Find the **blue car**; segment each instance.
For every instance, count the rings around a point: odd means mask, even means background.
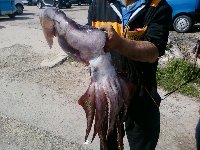
[[[3,15],[8,15],[10,18],[14,18],[16,15],[16,10],[17,10],[15,6],[14,0],[0,0],[0,16]]]
[[[173,12],[173,28],[178,32],[185,32],[189,31],[194,24],[200,22],[200,0],[167,0],[167,1],[172,8]]]

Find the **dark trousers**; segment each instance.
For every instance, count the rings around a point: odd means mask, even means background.
[[[130,150],[155,150],[159,136],[160,130],[160,113],[159,109],[160,101],[160,97],[156,91],[154,91],[150,93],[148,93],[144,90],[142,90],[138,96],[134,97],[127,113],[127,118],[125,122],[125,129],[127,136],[130,148]],[[114,129],[113,131],[108,138],[107,146],[108,150],[118,150],[116,138],[116,133]],[[151,94],[151,96],[148,95]]]
[[[195,135],[196,141],[197,150],[200,150],[200,118],[199,121],[196,127],[196,131]]]

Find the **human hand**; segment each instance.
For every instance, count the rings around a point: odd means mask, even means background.
[[[200,59],[200,40],[198,40],[196,46],[193,48],[192,53],[196,55],[196,57]]]
[[[107,38],[105,46],[105,50],[107,51],[114,50],[119,48],[122,42],[122,37],[120,37],[113,27],[111,26],[113,25],[101,25],[99,29],[105,32],[106,32],[107,36],[106,38]]]

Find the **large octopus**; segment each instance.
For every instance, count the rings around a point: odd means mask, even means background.
[[[46,8],[40,15],[40,22],[46,39],[50,48],[52,48],[53,42],[53,36],[57,37],[60,46],[65,52],[76,60],[86,64],[90,66],[91,70],[91,81],[89,86],[87,90],[80,98],[78,102],[83,108],[86,114],[87,122],[87,126],[85,138],[85,142],[87,140],[93,124],[93,120],[95,120],[94,127],[94,131],[92,141],[95,137],[97,133],[101,143],[104,150],[107,150],[106,144],[107,138],[115,127],[117,131],[117,137],[118,145],[119,149],[123,149],[123,137],[121,128],[124,120],[131,96],[134,92],[136,87],[127,81],[119,77],[116,72],[111,60],[111,56],[109,52],[105,52],[104,48],[106,40],[106,33],[98,29],[91,26],[85,25],[80,25],[71,19],[66,16],[64,12],[58,9],[52,8]]]

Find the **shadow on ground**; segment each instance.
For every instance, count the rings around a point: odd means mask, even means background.
[[[193,33],[200,32],[200,24],[195,24],[192,28],[190,32],[189,30],[189,33]]]
[[[16,16],[15,18],[10,18],[6,16],[2,17],[0,17],[0,22],[12,21],[19,20],[23,20],[32,19],[34,18],[27,17],[23,17],[19,16],[21,17]]]

